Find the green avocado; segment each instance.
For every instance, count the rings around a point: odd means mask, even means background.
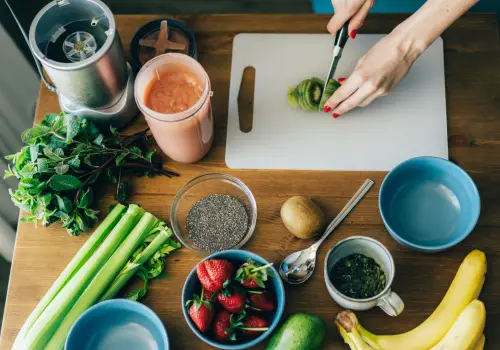
[[[314,315],[306,313],[295,313],[290,315],[271,338],[265,350],[321,350],[326,333],[326,325],[322,319]]]

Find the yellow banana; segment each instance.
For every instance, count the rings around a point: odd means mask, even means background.
[[[472,349],[475,350],[483,350],[484,348],[485,342],[485,338],[484,334],[482,334],[479,339],[474,348]]]
[[[450,329],[438,344],[437,344],[429,350],[447,350],[451,349],[456,350],[474,350],[476,345],[481,337],[485,326],[486,312],[484,303],[476,299],[471,302],[460,314]]]
[[[436,309],[424,322],[414,329],[403,334],[378,336],[371,333],[358,324],[357,329],[365,341],[373,348],[377,350],[428,350],[438,343],[450,329],[457,318],[464,308],[473,300],[477,298],[483,285],[486,271],[486,258],[484,253],[478,250],[474,250],[467,255],[462,263],[454,279],[442,301]]]

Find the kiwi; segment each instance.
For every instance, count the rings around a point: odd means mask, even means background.
[[[338,81],[332,78],[331,78],[325,88],[325,90],[320,102],[319,105],[320,108],[323,108],[326,102],[335,92],[341,85]]]
[[[294,88],[289,88],[287,97],[289,104],[294,108],[299,108],[308,111],[317,111],[322,108],[327,99],[331,96],[340,85],[336,80],[332,79],[329,82],[326,88],[326,93],[322,97],[324,83],[321,79],[315,77],[303,80]]]

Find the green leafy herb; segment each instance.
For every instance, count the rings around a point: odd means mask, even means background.
[[[339,260],[330,271],[329,276],[334,286],[343,294],[349,297],[359,299],[364,299],[372,297],[378,294],[384,290],[386,283],[386,277],[384,272],[378,263],[373,259],[361,254],[351,254]]]
[[[129,191],[128,179],[132,176],[145,176],[164,175],[170,177],[180,175],[164,169],[161,157],[149,148],[149,136],[147,130],[128,136],[121,135],[112,127],[110,135],[103,134],[92,122],[64,113],[46,115],[43,121],[22,133],[21,138],[26,145],[19,152],[5,157],[12,163],[5,172],[4,178],[15,176],[19,179],[18,190],[10,191],[12,202],[28,214],[22,218],[24,222],[36,222],[40,220],[45,227],[55,222],[61,222],[70,235],[77,235],[95,225],[98,213],[93,207],[94,192],[91,186],[97,181],[107,181],[117,184],[116,198],[121,202],[126,202]]]

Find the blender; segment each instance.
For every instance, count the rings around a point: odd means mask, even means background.
[[[113,15],[107,6],[99,0],[54,0],[41,9],[31,24],[28,37],[25,36],[44,82],[49,89],[57,93],[61,109],[80,118],[85,117],[100,126],[124,127],[138,112],[134,97],[134,75],[130,66],[127,62]],[[40,64],[52,82],[47,81]]]

